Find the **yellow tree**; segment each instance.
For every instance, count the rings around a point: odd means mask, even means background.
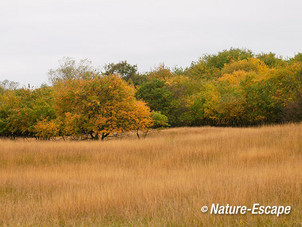
[[[156,79],[163,80],[165,81],[174,76],[175,76],[173,72],[163,64],[161,64],[157,67],[156,67],[152,70],[151,71],[148,76],[149,79]]]
[[[249,58],[242,60],[233,62],[225,65],[223,69],[222,70],[222,74],[230,74],[236,71],[242,71],[249,72],[253,71],[254,72],[261,73],[268,70],[269,69],[267,65],[265,63],[258,59],[254,58]]]
[[[144,130],[151,126],[150,110],[143,102],[137,101],[134,95],[135,91],[133,87],[129,85],[119,77],[114,75],[110,75],[102,77],[98,76],[88,79],[70,79],[58,81],[54,84],[55,96],[55,109],[59,117],[63,123],[63,131],[65,135],[77,136],[85,134],[89,134],[94,139],[103,139],[110,134],[124,132],[136,129]]]

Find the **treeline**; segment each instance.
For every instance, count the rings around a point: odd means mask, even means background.
[[[289,59],[284,59],[272,53],[256,55],[249,50],[241,49],[229,49],[214,55],[206,55],[194,62],[187,68],[168,68],[162,65],[144,74],[138,73],[136,65],[130,65],[126,61],[105,65],[104,70],[98,70],[92,67],[89,61],[85,60],[78,62],[68,58],[63,61],[59,68],[49,71],[51,86],[43,85],[39,88],[19,88],[16,82],[3,81],[0,86],[0,135],[8,137],[24,136],[47,139],[59,136],[77,138],[96,139],[136,129],[139,137],[139,132],[147,133],[149,128],[172,126],[199,126],[204,125],[227,126],[245,126],[291,122],[297,122],[302,120],[302,57],[301,53]]]

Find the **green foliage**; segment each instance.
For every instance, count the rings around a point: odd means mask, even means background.
[[[122,61],[115,64],[115,63],[106,64],[104,68],[105,68],[104,76],[105,75],[109,75],[116,74],[122,78],[126,81],[135,85],[136,86],[142,83],[146,79],[144,75],[142,75],[138,74],[137,69],[137,65],[132,65],[128,63],[126,62],[128,61]]]
[[[163,114],[169,118],[169,124],[174,125],[172,126],[177,126],[182,124],[181,117],[182,117],[181,113],[184,113],[180,110],[184,107],[182,104],[182,100],[177,98],[175,92],[177,88],[173,85],[168,82],[155,78],[154,78],[140,86],[136,93],[137,98],[145,101],[152,111],[159,111]],[[179,94],[178,98],[182,98],[181,94]],[[182,89],[182,87],[179,88]]]
[[[44,119],[51,119],[55,118],[55,115],[52,103],[53,99],[52,87],[41,87],[41,88],[33,90],[23,88],[19,89],[11,90],[7,90],[1,95],[0,114],[0,123],[1,127],[0,134],[13,137],[18,136],[34,136],[34,126],[39,120]]]
[[[156,111],[152,111],[151,114],[151,116],[153,123],[152,127],[154,128],[158,128],[169,127],[170,125],[168,123],[168,118],[164,115],[160,113],[162,112]]]
[[[176,75],[175,73],[174,73],[168,68],[163,64],[158,65],[160,66],[154,68],[148,75],[149,80],[157,79],[160,80],[164,80],[164,81],[169,79]]]
[[[205,55],[202,59],[206,64],[207,67],[212,68],[216,68],[221,69],[225,66],[224,65],[229,63],[246,59],[251,58],[254,56],[252,52],[252,51],[245,49],[240,49],[232,48],[229,50],[224,50],[216,55]]]
[[[232,48],[229,50],[223,50],[222,52],[218,52],[218,54],[208,55],[203,56],[200,60],[196,62],[192,62],[191,67],[187,69],[186,73],[191,77],[194,78],[203,78],[208,80],[211,79],[215,79],[220,76],[221,76],[221,69],[227,64],[238,61],[254,57],[252,51],[243,49],[236,49]]]
[[[279,100],[282,104],[282,121],[287,122],[289,121],[294,122],[298,122],[302,120],[302,98],[301,100],[302,94],[302,61],[295,61],[282,68],[277,68],[274,72],[273,80],[277,87],[278,88],[276,93],[275,98]]]
[[[302,53],[300,53],[296,54],[292,59],[291,57],[290,62],[302,62]]]
[[[268,123],[276,123],[282,121],[282,104],[287,96],[292,96],[289,91],[297,91],[299,88],[291,86],[291,89],[283,89],[282,93],[284,97],[280,97],[280,90],[285,83],[277,83],[282,79],[275,77],[282,75],[281,69],[270,69],[261,61],[253,58],[249,58],[228,64],[226,64],[222,70],[222,76],[218,79],[204,83],[202,91],[197,95],[192,96],[191,114],[193,124],[230,125],[239,126],[254,125]],[[289,78],[289,69],[284,72],[285,78]],[[290,78],[292,79],[290,84],[294,81],[298,82],[298,78]]]
[[[0,82],[0,136],[14,137],[19,136],[34,136],[41,139],[48,139],[60,136],[70,136],[74,138],[88,137],[96,139],[105,137],[113,133],[118,133],[132,130],[148,132],[148,128],[153,127],[214,125],[223,126],[243,126],[302,121],[302,53],[288,60],[284,60],[273,53],[254,55],[251,51],[231,48],[214,55],[206,55],[186,69],[178,68],[171,70],[162,64],[144,75],[137,73],[137,66],[128,64],[125,60],[116,64],[111,63],[105,66],[106,71],[102,74],[92,67],[90,62],[86,60],[78,62],[67,57],[59,68],[49,72],[52,86],[44,85],[37,89],[23,88],[18,88],[18,84],[7,80]]]
[[[152,79],[147,82],[142,84],[139,88],[136,93],[137,98],[144,100],[147,103],[151,110],[156,111],[161,111],[164,115],[168,116],[171,103],[173,99],[173,95],[171,91],[167,88],[165,81],[157,79]]]
[[[243,115],[245,120],[244,125],[254,125],[268,123],[277,123],[281,121],[280,114],[281,116],[281,102],[274,97],[277,91],[277,87],[275,83],[274,83],[272,79],[269,79],[264,81],[253,81],[255,82],[245,84],[244,87],[245,99],[246,99],[244,107],[245,110]],[[251,78],[248,79],[251,80]]]
[[[279,66],[283,66],[287,63],[281,58],[279,57],[276,57],[276,54],[271,52],[269,53],[263,53],[256,56],[256,58],[260,60],[266,64],[267,66],[271,68]]]

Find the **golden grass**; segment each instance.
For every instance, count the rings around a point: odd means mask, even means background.
[[[143,140],[128,139],[99,142],[70,142],[13,141],[5,140],[0,141],[0,225],[48,225],[94,226],[96,225],[123,226],[217,226],[282,225],[289,226],[302,224],[302,124],[289,124],[289,125],[254,128],[215,128],[209,127],[168,129]],[[214,215],[200,213],[200,209],[204,204],[209,206],[213,203],[252,206],[253,202],[265,205],[288,205],[292,207],[291,215],[282,215],[278,217],[270,215]]]

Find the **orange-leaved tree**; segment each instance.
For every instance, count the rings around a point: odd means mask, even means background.
[[[57,81],[54,85],[54,107],[58,117],[62,123],[62,135],[77,136],[85,134],[89,135],[94,139],[103,139],[111,133],[117,133],[140,129],[144,131],[152,125],[149,108],[142,102],[137,100],[134,96],[135,91],[133,87],[129,85],[119,77],[115,75],[110,75],[106,76],[97,76],[86,79],[78,78],[73,78]]]

